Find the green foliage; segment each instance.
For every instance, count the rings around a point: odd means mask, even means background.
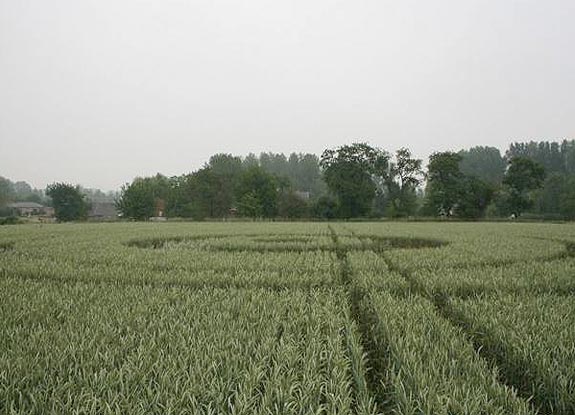
[[[12,183],[7,179],[1,176],[0,177],[0,208],[5,206],[14,199],[14,191]]]
[[[82,220],[86,218],[89,206],[85,199],[85,197],[81,192],[79,187],[64,183],[55,183],[48,186],[45,194],[51,198],[57,220],[63,222]]]
[[[479,146],[457,152],[434,153],[429,161],[424,193],[422,187],[422,161],[413,157],[408,149],[402,147],[393,155],[364,143],[358,143],[325,150],[320,158],[312,154],[295,153],[287,154],[267,152],[240,157],[224,153],[214,154],[203,167],[190,173],[168,178],[161,175],[135,179],[133,183],[124,185],[119,196],[92,189],[80,189],[91,202],[115,200],[126,218],[144,220],[162,211],[165,216],[200,219],[229,217],[238,209],[250,217],[273,217],[271,211],[285,218],[296,218],[311,215],[322,218],[385,217],[391,218],[410,217],[420,214],[425,216],[452,215],[463,218],[482,218],[488,210],[491,218],[528,213],[530,218],[559,219],[575,219],[575,206],[572,182],[575,175],[575,140],[528,142],[511,144],[503,159],[497,147]],[[51,202],[43,192],[22,181],[13,182],[0,176],[0,215],[11,214],[6,207],[9,202],[34,202],[49,206]],[[240,189],[240,179],[244,171],[251,168],[259,168],[275,179],[278,199],[275,208],[261,199],[263,192]],[[534,171],[529,172],[525,161],[514,167],[515,159],[529,160],[544,167],[546,174],[545,181]],[[309,193],[308,208],[292,196],[294,191]],[[506,173],[506,160],[511,163]]]
[[[559,204],[560,211],[564,218],[571,220],[575,220],[575,176],[571,176],[566,180],[560,197]]]
[[[304,218],[309,216],[309,207],[307,201],[293,191],[288,190],[280,193],[278,200],[278,216],[291,219]]]
[[[388,155],[378,149],[372,147],[365,143],[355,143],[351,145],[344,145],[334,150],[330,149],[324,151],[321,157],[320,165],[324,172],[324,179],[329,189],[338,198],[339,216],[343,218],[359,217],[366,216],[369,212],[377,189],[372,176],[387,171]]]
[[[569,220],[575,218],[575,176],[569,176],[555,173],[546,177],[542,187],[533,193],[535,211],[540,214]]]
[[[564,156],[565,170],[567,174],[571,175],[575,175],[575,141],[572,141],[569,145],[565,144]]]
[[[259,217],[272,218],[277,215],[278,195],[278,182],[275,177],[267,173],[261,167],[253,166],[243,171],[240,177],[237,189],[239,211],[241,215],[254,218]]]
[[[315,201],[312,207],[312,212],[313,216],[318,218],[325,219],[334,219],[338,216],[339,208],[338,203],[336,199],[328,195],[324,195]]]
[[[457,207],[457,215],[464,218],[480,218],[485,216],[485,213],[494,195],[494,188],[490,185],[474,176],[468,176],[463,178],[460,184],[461,188],[459,201]]]
[[[538,188],[542,185],[545,175],[545,171],[542,165],[527,158],[517,157],[511,159],[502,183],[520,192],[524,192],[534,190]]]
[[[193,211],[190,198],[190,190],[189,185],[190,179],[190,175],[182,175],[169,178],[169,191],[167,203],[167,217],[192,217],[192,211]]]
[[[412,158],[411,153],[407,148],[401,148],[396,152],[395,161],[390,163],[390,177],[399,183],[399,188],[416,188],[421,182],[422,168],[421,170],[422,160]]]
[[[209,194],[211,209],[208,216],[213,217],[224,217],[228,215],[230,208],[234,207],[236,192],[244,168],[240,157],[236,157],[229,154],[218,154],[211,157],[208,166],[211,171],[213,177],[208,181],[214,188],[210,190],[206,190]]]
[[[506,159],[511,160],[516,157],[527,158],[541,165],[547,173],[565,173],[572,169],[573,151],[575,147],[575,140],[570,141],[564,140],[561,143],[544,141],[538,142],[533,141],[521,143],[512,143],[506,153]]]
[[[223,153],[219,153],[210,157],[207,167],[211,168],[214,173],[220,176],[233,180],[241,173],[243,169],[242,162],[241,158],[234,156],[230,154]]]
[[[462,186],[462,180],[464,176],[460,169],[461,155],[451,152],[445,152],[441,153],[435,153],[430,156],[428,166],[426,196],[425,208],[428,213],[435,215],[442,213],[449,215],[453,212],[460,198]]]
[[[124,203],[128,218],[145,219],[153,215],[153,207],[159,198],[166,202],[166,214],[170,217],[189,217],[199,220],[206,218],[223,218],[229,216],[231,208],[238,208],[240,214],[247,217],[260,217],[271,218],[277,215],[290,218],[307,216],[307,207],[293,197],[293,190],[303,190],[311,192],[319,192],[321,179],[317,157],[307,154],[292,154],[288,160],[283,154],[262,153],[259,158],[251,153],[244,160],[229,154],[220,153],[212,156],[206,165],[193,173],[175,177],[159,182],[154,178],[137,179],[148,183],[139,183],[133,196],[133,202]],[[128,190],[128,186],[124,186],[123,193]],[[282,200],[278,200],[279,195],[284,195]]]
[[[242,164],[244,168],[256,167],[260,166],[260,162],[258,157],[253,153],[250,153],[242,159]]]
[[[561,216],[563,212],[562,205],[565,196],[569,194],[569,180],[568,176],[556,173],[552,173],[546,177],[541,188],[536,191],[534,195],[534,203],[536,211],[541,214],[553,214]]]
[[[384,210],[386,216],[390,218],[396,218],[412,216],[416,213],[418,206],[418,199],[416,189],[410,187],[404,188],[398,188],[395,186],[390,186],[390,192],[387,198]]]
[[[239,212],[242,216],[254,218],[263,217],[263,211],[261,202],[256,194],[252,191],[248,191],[240,196],[238,203],[239,208]]]
[[[228,154],[219,153],[211,157],[209,163],[194,173],[172,178],[168,207],[169,216],[190,217],[200,220],[206,218],[222,218],[228,216],[230,210],[236,202],[236,189],[243,167],[241,159]]]
[[[188,188],[191,206],[193,206],[194,218],[199,219],[206,217],[212,218],[223,217],[227,216],[234,201],[234,182],[231,177],[224,173],[218,173],[211,167],[206,167],[189,176]]]
[[[500,150],[494,147],[479,146],[460,151],[459,154],[461,156],[460,167],[462,173],[468,176],[473,176],[488,184],[495,186],[501,184],[505,173],[507,163],[501,155]]]
[[[386,217],[403,217],[413,215],[417,207],[417,200],[416,191],[421,182],[421,177],[423,173],[421,166],[422,160],[412,158],[410,151],[405,148],[400,148],[395,155],[395,160],[391,161],[385,166],[388,170],[380,173],[379,176],[381,181],[378,190],[384,201]]]
[[[16,216],[5,216],[7,217],[0,217],[0,225],[14,225],[22,223],[20,219]],[[1,243],[0,246],[0,251],[2,250],[1,247]]]
[[[464,175],[460,168],[462,160],[462,153],[444,152],[446,153],[436,153],[431,156],[428,168],[428,179],[424,209],[426,213],[430,215],[443,214],[448,216],[453,215],[463,218],[480,218],[484,216],[488,206],[492,199],[495,190],[493,186],[473,175]]]
[[[261,153],[259,157],[259,166],[267,172],[278,177],[285,177],[289,182],[291,187],[295,190],[309,192],[312,198],[318,198],[325,189],[325,185],[322,180],[318,157],[312,154],[292,153],[287,158],[284,154],[268,153]]]
[[[503,181],[505,186],[504,191],[500,197],[500,204],[509,212],[518,216],[533,205],[533,196],[532,191],[537,189],[542,186],[545,175],[544,167],[528,158],[520,157],[516,157],[511,159]]]
[[[169,199],[170,195],[170,180],[164,176],[157,174],[156,176],[145,178],[135,178],[131,184],[127,184],[123,186],[116,204],[118,209],[124,217],[137,220],[146,220],[158,214],[158,206]],[[166,211],[161,213],[165,215]]]
[[[349,164],[342,164],[336,167],[326,170],[326,181],[331,190],[337,195],[339,211],[337,215],[343,218],[362,217],[369,214],[371,203],[375,196],[375,186],[366,171],[362,170],[359,165]]]
[[[41,204],[48,205],[51,203],[45,196],[43,192],[37,189],[33,189],[28,183],[21,181],[14,183],[8,179],[0,176],[0,217],[5,216],[9,216],[14,213],[12,209],[8,207],[8,204],[14,202],[33,202]]]
[[[0,208],[11,202],[33,202],[45,205],[49,205],[50,201],[46,197],[42,190],[32,188],[29,184],[23,181],[12,182],[10,180],[0,176]]]

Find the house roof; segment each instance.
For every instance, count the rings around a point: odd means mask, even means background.
[[[92,204],[89,214],[90,217],[117,217],[118,213],[114,203],[108,202],[96,202]]]
[[[9,209],[10,208],[21,209],[40,209],[44,208],[44,206],[35,202],[15,202],[13,203],[8,204]]]

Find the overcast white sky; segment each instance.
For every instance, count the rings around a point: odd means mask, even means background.
[[[360,140],[392,151],[406,145],[421,158],[436,150],[457,149],[478,145],[492,145],[504,150],[512,140],[575,138],[575,0],[345,0],[242,0],[140,0],[0,0],[0,175],[41,187],[58,180],[111,190],[139,175],[184,173],[198,168],[216,151],[242,155],[260,151],[321,153],[324,148]]]

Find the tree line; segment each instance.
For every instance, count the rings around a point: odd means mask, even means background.
[[[384,217],[395,218],[419,216],[429,217],[448,216],[469,219],[492,217],[516,217],[528,215],[539,218],[560,219],[575,219],[575,141],[545,142],[512,143],[503,156],[497,148],[480,146],[457,152],[437,152],[431,155],[425,170],[422,159],[416,159],[406,147],[392,153],[365,143],[355,143],[325,150],[320,157],[310,154],[292,154],[288,157],[282,154],[262,153],[259,157],[252,154],[244,158],[227,154],[215,154],[201,169],[189,174],[168,178],[161,175],[136,179],[122,188],[117,205],[124,216],[135,219],[144,219],[161,213],[168,217],[186,217],[195,219],[222,218],[233,216],[256,218],[317,218],[324,219],[375,218]]]
[[[160,174],[151,177],[137,178],[122,187],[117,205],[119,210],[125,217],[140,220],[155,216],[192,218],[197,220],[235,216],[258,218],[273,218],[277,217],[294,218],[309,217],[313,201],[325,192],[325,185],[323,181],[317,156],[309,154],[292,154],[288,157],[282,154],[263,153],[258,157],[252,154],[244,158],[227,154],[216,154],[200,169],[192,173],[168,178]]]
[[[320,155],[292,153],[288,156],[280,153],[264,153],[242,157],[226,154],[214,154],[203,167],[191,173],[170,177],[159,174],[137,178],[123,186],[115,200],[118,211],[125,219],[146,220],[155,216],[190,218],[196,220],[236,217],[256,218],[321,219],[428,217],[442,216],[469,219],[528,216],[551,219],[575,219],[575,140],[559,142],[513,142],[503,156],[497,148],[480,146],[457,152],[437,152],[431,155],[425,169],[421,159],[414,158],[408,148],[401,148],[393,154],[365,143],[355,143],[326,150]],[[67,213],[59,215],[62,220],[77,219],[85,215],[87,198],[81,188],[63,183],[54,183],[43,193],[30,189],[29,198],[50,197],[58,217],[60,200],[67,208]],[[6,199],[5,184],[0,178],[0,207]]]

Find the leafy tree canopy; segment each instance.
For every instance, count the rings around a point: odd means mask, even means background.
[[[85,196],[81,192],[80,187],[65,183],[55,183],[48,186],[45,194],[51,198],[57,220],[63,222],[81,220],[86,218],[89,206],[85,200]]]
[[[345,145],[338,148],[325,150],[320,158],[320,164],[324,172],[324,179],[329,189],[338,198],[339,215],[345,218],[366,216],[369,212],[375,195],[376,187],[373,176],[387,174],[389,157],[386,153],[365,143],[355,143],[351,145]]]
[[[518,216],[534,204],[533,191],[541,187],[545,177],[545,171],[542,165],[526,157],[515,157],[511,159],[503,181],[505,188],[501,194],[499,204],[503,210]]]
[[[426,197],[426,209],[429,213],[434,215],[441,212],[448,214],[453,211],[460,198],[461,186],[461,181],[464,176],[460,169],[461,155],[453,152],[432,153],[428,166]]]
[[[244,170],[240,177],[237,190],[239,211],[242,215],[255,218],[260,217],[271,218],[277,216],[278,200],[278,182],[274,176],[266,172],[261,168],[257,166],[251,166]]]
[[[538,142],[533,141],[518,143],[512,143],[506,153],[506,159],[509,161],[516,157],[528,158],[544,167],[545,173],[559,173],[574,172],[573,158],[573,152],[575,148],[575,140],[563,140],[561,143],[557,142],[542,141]]]
[[[542,165],[526,157],[514,157],[510,162],[503,181],[504,184],[520,192],[533,190],[539,188],[542,184],[545,177],[545,171]]]
[[[459,154],[461,157],[460,168],[462,173],[468,176],[473,176],[483,181],[492,185],[500,185],[504,176],[507,163],[501,155],[499,149],[492,147],[477,146],[469,149],[460,151]]]
[[[13,200],[14,194],[14,190],[11,181],[5,178],[0,176],[0,208],[3,207],[11,201]]]
[[[379,176],[380,183],[378,191],[378,197],[383,198],[384,210],[387,216],[394,217],[406,216],[414,214],[417,207],[417,201],[416,190],[420,183],[423,175],[422,167],[422,160],[413,158],[410,151],[405,148],[400,148],[395,154],[395,159],[388,162],[388,171]]]
[[[116,203],[117,209],[121,212],[124,217],[139,220],[146,220],[155,215],[159,205],[167,201],[170,196],[171,183],[169,179],[161,174],[157,174],[156,176],[144,178],[137,178],[133,180],[131,184],[127,184],[122,187],[119,198]],[[161,213],[165,216],[165,211]]]

